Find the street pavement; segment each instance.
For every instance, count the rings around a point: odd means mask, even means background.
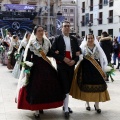
[[[120,72],[117,70],[116,69],[115,76],[112,77],[116,80],[112,83],[111,81],[107,83],[108,85],[108,89],[111,99],[110,101],[102,103],[100,103],[100,107],[102,111],[101,114],[97,114],[95,110],[94,109],[94,103],[90,103],[92,110],[87,112],[85,108],[86,106],[84,101],[74,99],[70,97],[69,106],[70,107],[71,107],[74,112],[75,113],[70,114],[70,116],[69,120],[120,120]],[[20,110],[17,109],[17,106],[15,102],[15,98],[17,82],[18,80],[12,77],[12,75],[11,71],[8,70],[6,66],[2,66],[0,63],[0,120],[35,120],[34,116],[33,115],[34,111]],[[40,119],[37,120],[65,120],[64,118],[64,114],[62,110],[62,107],[55,109],[45,110],[43,115],[40,115]]]

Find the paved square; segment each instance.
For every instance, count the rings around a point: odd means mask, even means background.
[[[84,101],[76,100],[70,97],[70,102],[69,106],[71,107],[74,112],[74,113],[70,115],[70,119],[68,120],[120,120],[120,73],[117,69],[114,76],[115,81],[113,83],[109,82],[108,85],[108,89],[110,96],[111,100],[107,102],[103,103],[100,103],[100,108],[102,109],[102,113],[101,114],[97,114],[94,109],[94,103],[90,103],[92,110],[90,111],[86,111],[85,107],[85,103]],[[8,70],[6,66],[2,66],[0,63],[0,120],[35,120],[34,116],[33,115],[34,111],[18,110],[17,107],[16,103],[14,102],[16,91],[17,82],[18,80],[12,77],[11,71]],[[61,106],[60,108],[48,110],[45,110],[44,114],[42,116],[41,114],[40,120],[65,120],[64,117]]]

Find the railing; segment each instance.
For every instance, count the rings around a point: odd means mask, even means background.
[[[108,23],[113,23],[113,17],[111,16],[106,19],[108,19]]]
[[[85,13],[85,8],[80,8],[82,9],[82,13]]]
[[[36,5],[37,4],[37,0],[28,0],[27,3],[27,4],[32,5]]]
[[[81,21],[81,26],[85,26],[85,22],[83,21]]]
[[[101,2],[99,5],[99,9],[102,9],[103,8],[103,4]]]
[[[90,7],[90,11],[93,11],[93,6],[88,6]]]
[[[20,0],[11,0],[9,1],[13,4],[18,4],[22,1]]]
[[[98,24],[102,24],[102,18],[101,18],[96,19],[98,20]]]

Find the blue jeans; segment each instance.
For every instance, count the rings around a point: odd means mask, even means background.
[[[116,59],[118,58],[118,54],[115,54],[114,52],[113,56],[113,60],[115,65],[116,65]]]

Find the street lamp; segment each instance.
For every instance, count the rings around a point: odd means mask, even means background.
[[[88,25],[89,29],[89,33],[92,33],[92,31],[91,27],[93,24],[90,20],[87,25]]]

